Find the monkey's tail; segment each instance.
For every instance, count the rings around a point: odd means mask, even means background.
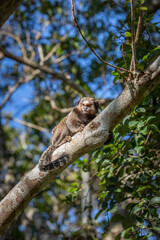
[[[45,172],[50,170],[57,169],[63,166],[68,162],[69,158],[70,157],[66,154],[63,155],[59,157],[55,160],[52,162],[45,164],[44,165],[41,161],[39,164],[39,168],[41,172],[42,171]]]

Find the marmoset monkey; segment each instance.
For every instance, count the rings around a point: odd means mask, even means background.
[[[79,132],[83,131],[84,127],[91,121],[94,119],[100,107],[99,101],[94,99],[94,98],[89,97],[85,97],[81,99],[80,100],[77,106],[73,108],[73,110],[65,117],[62,120],[52,131],[52,133],[50,145],[48,149],[43,153],[39,161],[39,168],[41,171],[45,171],[60,167],[61,165],[61,160],[60,158],[56,160],[51,162],[51,158],[52,154],[55,150],[57,148],[63,144],[67,142],[71,141],[73,135]],[[65,158],[64,161],[66,161]]]

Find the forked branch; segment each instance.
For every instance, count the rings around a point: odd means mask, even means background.
[[[74,6],[73,0],[71,0],[72,8],[72,13],[75,24],[80,34],[90,49],[100,61],[111,67],[113,67],[113,68],[121,70],[121,71],[130,73],[132,72],[128,70],[117,66],[109,63],[107,62],[99,56],[96,52],[92,47],[91,45],[85,37],[82,32],[80,28],[75,15]]]

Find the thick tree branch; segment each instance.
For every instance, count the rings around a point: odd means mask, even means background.
[[[52,156],[52,160],[63,155],[67,156],[66,163],[62,166],[48,172],[41,172],[37,166],[29,172],[25,174],[19,182],[7,195],[0,203],[0,232],[2,233],[16,216],[23,210],[30,200],[50,182],[54,180],[58,174],[66,168],[78,158],[86,153],[90,152],[103,145],[109,137],[109,133],[135,106],[141,102],[143,98],[153,90],[160,82],[160,55],[146,70],[142,76],[137,80],[137,77],[133,82],[133,88],[132,92],[127,86],[118,97],[111,102],[108,107],[103,110],[92,122],[85,127],[84,131],[73,136],[72,141],[65,144],[61,146],[54,152]]]
[[[61,80],[74,89],[78,92],[82,94],[83,96],[87,96],[90,94],[79,85],[74,82],[69,75],[70,74],[59,72],[54,71],[53,69],[45,65],[42,66],[35,62],[27,58],[19,57],[14,55],[6,50],[0,44],[0,50],[6,57],[14,60],[20,63],[22,63],[31,67],[35,69],[38,69],[48,74],[51,74],[54,78],[59,79]]]

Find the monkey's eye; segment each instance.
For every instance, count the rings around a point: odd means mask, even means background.
[[[84,104],[83,105],[83,106],[88,107],[92,106],[91,105],[90,103],[86,103]]]

